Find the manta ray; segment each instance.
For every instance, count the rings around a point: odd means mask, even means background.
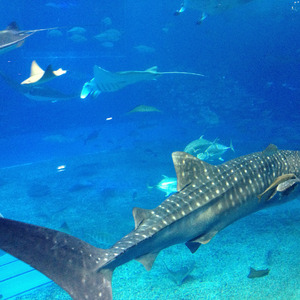
[[[23,95],[28,98],[35,101],[54,102],[73,99],[75,98],[79,98],[79,93],[70,94],[66,94],[54,89],[47,86],[42,86],[22,85],[10,78],[2,72],[0,72],[0,77],[10,86],[15,90]]]
[[[197,24],[201,24],[202,21],[209,15],[214,15],[243,4],[245,4],[253,0],[183,0],[182,4],[180,9],[175,12],[175,15],[178,15],[182,13],[186,8],[189,9],[193,9],[202,12],[202,16],[200,18],[197,22]]]
[[[54,29],[57,29],[57,27],[41,29],[29,30],[20,30],[16,22],[11,22],[7,27],[5,30],[0,31],[0,54],[10,51],[23,45],[24,42],[26,38],[32,35],[37,32],[42,31],[46,31]]]
[[[30,77],[23,81],[21,84],[35,85],[39,84],[44,83],[53,79],[66,73],[68,71],[62,70],[60,67],[59,69],[55,71],[53,70],[51,65],[48,65],[45,71],[39,67],[35,60],[33,62],[32,60],[31,68]]]
[[[104,69],[100,67],[95,65],[94,68],[94,78],[84,84],[81,94],[81,98],[84,99],[90,95],[96,97],[102,92],[114,92],[119,90],[127,86],[141,81],[148,80],[152,80],[157,78],[162,75],[169,74],[175,74],[188,75],[199,76],[204,77],[204,75],[196,73],[186,72],[179,72],[175,71],[171,72],[157,72],[157,66],[152,67],[143,71],[131,71],[111,72]]]

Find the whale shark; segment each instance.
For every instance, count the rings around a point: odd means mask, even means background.
[[[53,102],[68,100],[72,99],[79,98],[80,94],[78,93],[70,94],[66,94],[58,90],[49,87],[44,85],[45,86],[27,85],[22,85],[7,76],[7,75],[0,71],[0,77],[10,86],[15,90],[18,92],[22,94],[29,99],[36,101]]]
[[[91,299],[112,300],[111,280],[113,271],[118,267],[134,259],[142,263],[146,269],[150,270],[157,256],[161,250],[178,243],[185,243],[193,254],[201,244],[206,244],[220,231],[235,221],[261,209],[295,199],[300,196],[300,151],[278,150],[276,146],[271,145],[263,151],[250,154],[236,158],[217,166],[211,165],[187,153],[181,152],[173,152],[172,157],[177,177],[177,193],[173,194],[154,209],[133,208],[133,215],[136,228],[108,249],[97,248],[77,238],[63,232],[0,217],[0,249],[22,260],[43,273],[54,281],[66,291],[75,300]]]
[[[202,12],[201,16],[197,22],[197,24],[201,24],[204,19],[209,15],[213,15],[221,13],[227,10],[243,4],[245,4],[252,1],[253,0],[183,0],[182,5],[181,3],[181,8],[175,12],[175,16],[180,14],[187,9],[193,9]]]
[[[27,38],[37,32],[50,30],[57,29],[57,27],[41,29],[29,30],[20,30],[16,22],[11,22],[7,27],[5,30],[0,31],[0,54],[10,51],[14,49],[22,46],[26,38]]]

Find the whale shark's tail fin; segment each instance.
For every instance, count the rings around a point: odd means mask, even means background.
[[[74,300],[95,299],[108,300],[112,300],[111,280],[113,269],[104,267],[111,258],[111,251],[97,248],[81,240],[62,232],[7,219],[0,217],[0,249],[1,249],[27,263],[47,276],[68,292]]]

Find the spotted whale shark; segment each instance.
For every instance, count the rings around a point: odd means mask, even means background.
[[[112,300],[111,278],[115,268],[133,259],[137,260],[143,264],[146,269],[150,270],[156,257],[161,250],[175,244],[186,243],[187,247],[194,253],[201,244],[206,244],[221,230],[237,220],[263,208],[295,199],[300,196],[300,151],[279,150],[271,144],[266,150],[239,157],[217,166],[211,165],[189,154],[182,152],[173,152],[172,157],[177,175],[178,187],[178,192],[169,197],[154,209],[133,208],[133,214],[136,228],[108,249],[97,248],[77,238],[65,233],[0,217],[0,248],[5,251],[29,264],[49,277],[70,294],[72,298],[77,300],[90,299]]]

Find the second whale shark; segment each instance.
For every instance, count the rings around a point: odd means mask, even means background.
[[[147,270],[151,269],[156,257],[161,250],[178,243],[185,243],[193,254],[201,244],[206,244],[220,231],[235,221],[263,208],[297,198],[300,194],[300,151],[278,150],[274,145],[270,145],[266,150],[236,158],[216,167],[183,152],[174,152],[172,156],[177,176],[178,192],[169,197],[154,209],[133,208],[133,214],[136,228],[108,249],[100,249],[68,234],[50,229],[3,218],[0,218],[0,248],[34,267],[53,280],[66,291],[76,300],[93,299],[112,300],[111,278],[115,268],[134,259],[142,263]]]

